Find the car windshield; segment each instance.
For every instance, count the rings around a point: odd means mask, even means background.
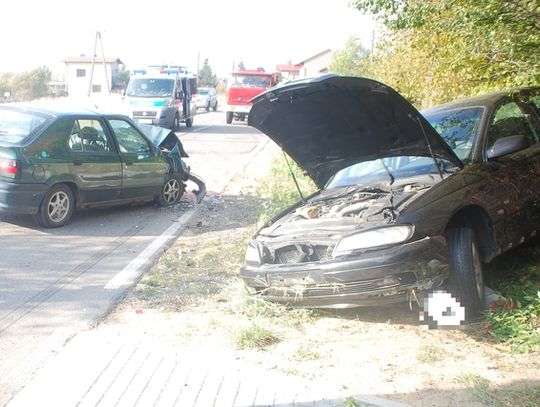
[[[135,78],[130,81],[126,93],[127,96],[140,97],[168,97],[173,95],[174,79],[139,78]]]
[[[464,164],[470,161],[474,146],[478,136],[479,128],[484,109],[480,107],[474,107],[472,108],[466,108],[442,112],[432,114],[428,112],[423,113],[428,121],[450,146],[456,155]]]
[[[198,94],[204,95],[208,94],[208,89],[200,88],[198,90]]]
[[[271,82],[270,77],[266,76],[254,75],[233,75],[230,82],[230,86],[241,87],[257,87],[266,88],[270,87]]]
[[[345,168],[336,173],[329,181],[324,189],[326,189],[357,185],[367,185],[381,183],[393,183],[401,179],[405,179],[420,175],[431,174],[437,174],[438,176],[439,171],[431,157],[411,156],[398,156],[392,157],[384,158],[358,163]],[[439,160],[442,169],[453,166],[452,164],[443,160]]]
[[[30,137],[46,120],[44,117],[28,113],[12,110],[4,109],[0,109],[0,143],[5,144],[11,144],[15,145],[24,143],[26,139]]]

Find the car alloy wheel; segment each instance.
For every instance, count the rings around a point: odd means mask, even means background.
[[[48,228],[64,226],[71,218],[74,208],[75,203],[71,189],[65,185],[60,184],[54,186],[48,191],[43,200],[36,216],[36,221],[40,226]]]
[[[170,206],[175,204],[179,201],[182,196],[184,192],[184,185],[179,175],[177,174],[171,174],[163,186],[161,193],[156,201],[162,206]]]

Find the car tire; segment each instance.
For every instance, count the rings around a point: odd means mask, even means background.
[[[231,112],[226,112],[226,122],[227,124],[231,124],[233,120],[233,113]]]
[[[215,112],[217,111],[218,104],[217,100],[213,108],[214,113]]]
[[[210,108],[210,103],[208,102],[205,108],[206,112],[209,112]]]
[[[185,123],[187,128],[191,128],[193,124],[193,118],[188,118],[190,119],[186,119]]]
[[[73,213],[75,204],[73,193],[69,187],[63,184],[57,184],[50,188],[48,192],[45,195],[39,207],[37,215],[35,215],[35,219],[39,226],[46,228],[54,228],[66,225],[69,221]]]
[[[176,174],[170,174],[162,187],[161,191],[157,199],[157,203],[161,206],[170,206],[175,204],[179,202],[184,192],[185,187],[180,175]]]
[[[465,308],[465,318],[468,323],[477,318],[480,313],[483,309],[484,295],[484,284],[481,258],[475,233],[470,227],[459,227],[450,229],[447,233],[446,237],[449,251],[449,275],[447,286],[453,296],[456,297]]]
[[[178,113],[176,113],[175,116],[171,129],[176,132],[177,131],[179,131],[180,127],[180,118]]]

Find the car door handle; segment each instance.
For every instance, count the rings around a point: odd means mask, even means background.
[[[81,166],[83,163],[83,162],[79,160],[75,160],[74,162],[73,160],[73,165],[77,166]]]

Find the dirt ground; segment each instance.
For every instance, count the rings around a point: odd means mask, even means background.
[[[244,193],[257,182],[256,178],[247,179],[242,175],[221,195],[210,194],[205,200],[199,214],[190,224],[185,232],[106,320],[104,326],[123,330],[124,334],[144,334],[183,348],[208,349],[222,357],[308,380],[315,387],[343,399],[360,394],[373,395],[417,406],[529,406],[540,405],[540,354],[515,354],[508,348],[490,341],[481,323],[452,329],[429,329],[419,323],[418,311],[410,311],[408,304],[334,311],[292,310],[249,299],[236,278],[247,240],[256,228],[257,214],[263,202],[254,196]],[[359,405],[350,397],[345,405]]]

